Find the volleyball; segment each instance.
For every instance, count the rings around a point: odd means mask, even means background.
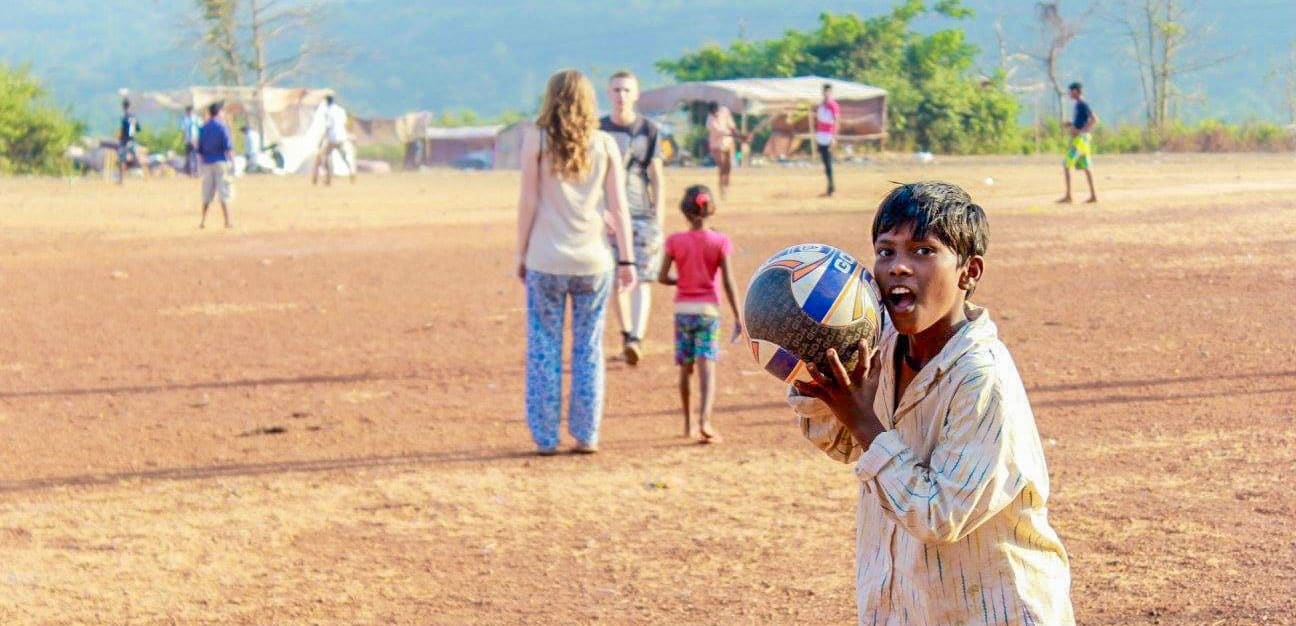
[[[859,343],[863,338],[871,353],[880,339],[881,311],[879,291],[871,274],[864,265],[842,250],[825,244],[802,244],[787,248],[775,254],[758,267],[749,283],[742,312],[750,350],[757,363],[769,373],[783,381],[810,380],[804,364],[812,363],[828,376],[830,371],[824,355],[828,348],[835,348],[847,371],[851,371],[860,356]]]

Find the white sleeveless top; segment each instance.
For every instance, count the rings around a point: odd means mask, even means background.
[[[621,156],[614,139],[603,131],[596,131],[589,146],[591,169],[583,179],[573,182],[566,181],[552,172],[550,156],[545,152],[543,129],[536,129],[541,134],[539,172],[539,189],[535,220],[529,237],[525,262],[527,268],[545,273],[569,275],[592,275],[610,271],[614,265],[604,217],[607,206],[604,189],[609,163],[621,163]]]

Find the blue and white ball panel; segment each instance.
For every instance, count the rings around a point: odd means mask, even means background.
[[[860,293],[861,289],[872,288],[872,276],[859,262],[845,252],[823,244],[804,244],[787,248],[774,255],[754,273],[753,279],[769,269],[779,268],[792,273],[792,291],[796,302],[809,317],[827,326],[843,326],[854,322],[864,313],[857,304],[865,294]]]
[[[801,362],[795,355],[783,348],[771,342],[763,340],[750,340],[750,345],[754,358],[761,367],[781,380],[789,382],[797,378],[808,382],[811,378],[805,373],[805,369]]]

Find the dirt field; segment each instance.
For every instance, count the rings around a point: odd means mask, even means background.
[[[802,440],[781,400],[783,388],[732,346],[721,362],[717,421],[728,441],[708,448],[683,440],[669,346],[669,291],[659,289],[645,360],[636,370],[611,362],[601,455],[535,458],[522,416],[523,290],[512,276],[516,173],[440,173],[365,178],[324,190],[298,178],[239,180],[235,231],[196,230],[198,184],[188,180],[129,181],[125,188],[91,181],[0,179],[0,623],[445,624],[703,623],[852,623],[855,483],[848,467],[830,462]],[[1055,159],[946,159],[923,167],[906,160],[840,168],[839,198],[816,199],[823,180],[815,167],[742,170],[714,225],[734,237],[739,276],[784,244],[822,240],[870,258],[868,222],[889,181],[940,178],[965,185],[989,211],[992,231],[987,273],[976,300],[989,307],[1028,384],[1053,478],[1052,519],[1071,553],[1079,624],[1296,624],[1296,422],[1296,158],[1278,156],[1100,158],[1100,205],[1054,206],[1061,182]],[[672,199],[686,183],[714,181],[711,170],[668,170]]]

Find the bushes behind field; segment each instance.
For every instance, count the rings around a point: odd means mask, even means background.
[[[75,138],[80,135],[82,128],[67,112],[59,108],[50,100],[47,90],[31,75],[26,67],[16,69],[0,62],[0,174],[62,174],[71,170],[71,162],[64,154]]]
[[[136,143],[148,150],[149,154],[155,154],[162,155],[172,151],[183,155],[184,147],[184,140],[182,132],[177,126],[153,126],[141,124],[140,130],[135,137]]]
[[[403,167],[405,156],[405,146],[396,142],[389,144],[372,144],[356,146],[356,159],[384,161],[388,163],[395,171]]]
[[[1296,150],[1296,129],[1268,121],[1248,121],[1240,123],[1227,123],[1213,119],[1206,119],[1192,124],[1174,123],[1157,135],[1149,132],[1142,126],[1127,124],[1112,125],[1100,124],[1093,132],[1095,149],[1100,153],[1184,152],[1279,152]],[[1023,154],[1062,152],[1069,143],[1069,136],[1056,121],[1050,121],[1037,128],[1026,126],[1020,127],[1020,150]]]

